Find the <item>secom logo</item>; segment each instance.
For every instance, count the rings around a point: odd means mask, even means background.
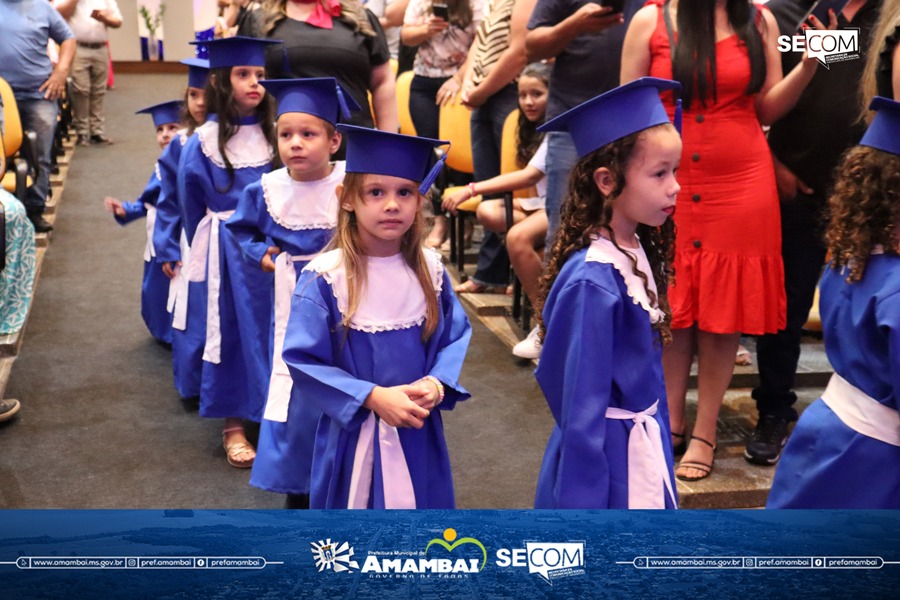
[[[806,29],[803,36],[779,36],[778,41],[779,52],[802,52],[806,50],[810,57],[814,58],[827,69],[831,63],[840,62],[859,58],[859,29],[831,30],[822,30]]]
[[[537,574],[552,586],[552,579],[585,574],[584,568],[584,542],[547,543],[525,542],[525,548],[508,549],[504,548],[497,551],[496,566],[501,567],[528,567],[529,573]]]

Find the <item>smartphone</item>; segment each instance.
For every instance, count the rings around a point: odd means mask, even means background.
[[[823,24],[827,26],[829,22],[829,9],[833,10],[838,17],[850,0],[818,0],[804,18],[802,22],[807,23],[810,16],[816,16]]]
[[[434,3],[432,6],[432,12],[435,17],[442,19],[449,22],[449,9],[447,4],[439,3]]]
[[[612,13],[622,13],[624,9],[624,0],[600,0],[599,3],[601,6],[608,7],[612,8]]]

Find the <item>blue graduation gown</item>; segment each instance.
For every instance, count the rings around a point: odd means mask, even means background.
[[[789,439],[777,469],[766,508],[819,508],[900,509],[900,448],[857,432],[844,424],[820,397],[804,411]],[[846,275],[827,267],[820,283],[820,308],[826,352],[835,372],[851,384],[881,404],[897,411],[900,398],[900,256],[872,255],[869,260],[862,280],[853,284],[846,283]]]
[[[267,174],[264,179],[281,181],[281,187],[271,186],[270,191],[290,189],[291,196],[280,200],[293,203],[318,202],[320,210],[312,210],[307,213],[295,207],[285,206],[284,214],[277,215],[280,223],[275,221],[272,214],[278,207],[267,203],[263,180],[249,185],[242,194],[236,211],[226,225],[240,245],[250,266],[258,268],[269,246],[274,245],[294,257],[313,255],[321,251],[332,237],[337,217],[336,185],[343,180],[343,163],[336,163],[333,174],[317,182],[290,182],[286,168]],[[250,479],[251,485],[277,493],[308,494],[315,431],[321,411],[311,405],[300,411],[301,404],[296,398],[296,389],[292,387],[288,421],[280,422],[264,418],[261,422],[257,453]],[[274,333],[274,311],[269,327],[269,350],[267,357],[271,359]],[[309,260],[294,262],[297,280]],[[268,366],[271,373],[272,363],[270,359]]]
[[[158,256],[151,256],[144,263],[141,292],[141,315],[152,336],[163,343],[170,344],[172,340],[171,319],[166,309],[169,287],[169,279],[163,274]],[[151,175],[147,185],[138,199],[132,202],[123,202],[123,207],[126,213],[125,217],[114,217],[120,225],[125,225],[135,220],[146,217],[148,213],[147,205],[156,207],[161,190],[161,182],[156,168]]]
[[[250,269],[243,259],[238,243],[219,219],[214,219],[213,227],[219,227],[219,266],[221,281],[218,303],[221,334],[221,359],[219,364],[203,360],[200,396],[200,415],[211,418],[238,417],[255,421],[260,421],[268,376],[266,355],[267,331],[258,325],[262,315],[268,316],[272,310],[270,293],[273,278],[259,269]],[[235,169],[232,183],[225,168],[216,164],[207,154],[218,154],[215,140],[218,124],[212,115],[209,121],[198,129],[183,148],[178,171],[178,196],[182,209],[183,224],[192,250],[192,261],[198,253],[193,240],[198,227],[208,210],[216,213],[235,210],[241,190],[270,170],[271,163],[265,161],[260,148],[252,149],[246,161],[231,160]],[[254,119],[246,119],[227,146],[241,152],[240,144],[244,135],[256,135],[256,140],[263,139],[261,129]]]
[[[292,398],[288,418],[290,424],[292,413],[311,403],[323,411],[316,432],[311,478],[310,503],[311,508],[347,508],[355,452],[361,427],[372,411],[361,406],[376,385],[386,387],[411,383],[430,373],[445,385],[445,399],[425,421],[422,429],[399,428],[399,439],[407,461],[417,508],[455,508],[455,503],[450,462],[443,432],[441,412],[452,408],[470,395],[459,385],[458,378],[471,335],[471,326],[452,289],[452,283],[444,271],[439,302],[441,315],[436,331],[423,346],[420,326],[371,333],[343,327],[336,297],[325,277],[308,268],[302,273],[294,294],[283,355],[298,391],[296,403]],[[371,508],[384,508],[383,488],[391,483],[382,479],[378,447],[376,442],[370,502]]]
[[[613,264],[586,260],[587,248],[572,255],[561,270],[548,296],[543,313],[546,332],[536,377],[556,422],[548,442],[537,484],[535,508],[628,508],[628,436],[634,424],[631,420],[612,420],[605,417],[608,407],[617,407],[634,412],[642,411],[660,401],[654,418],[660,427],[669,480],[674,482],[669,420],[661,360],[661,342],[651,326],[647,311],[630,298],[625,282]],[[666,493],[665,508],[676,508]]]
[[[189,282],[187,314],[184,330],[172,327],[172,353],[174,384],[181,398],[192,398],[200,395],[203,350],[205,345],[207,296],[205,282]],[[161,192],[157,205],[157,218],[153,239],[159,264],[182,261],[180,242],[183,229],[177,186],[178,167],[183,147],[187,141],[186,130],[182,130],[170,143],[163,152],[158,162],[161,182]]]

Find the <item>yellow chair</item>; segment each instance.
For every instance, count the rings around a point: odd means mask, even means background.
[[[396,91],[399,126],[399,130],[401,134],[416,136],[417,136],[411,114],[409,102],[410,98],[410,88],[414,73],[411,71],[406,71],[398,76],[396,82]]]
[[[0,96],[3,106],[3,121],[4,127],[2,141],[8,171],[2,176],[2,185],[5,190],[16,195],[24,203],[27,189],[36,175],[36,166],[31,149],[36,140],[32,139],[30,143],[22,144],[27,140],[34,137],[34,134],[27,134],[23,131],[16,101],[11,88],[5,80],[0,77]],[[26,153],[30,158],[21,156]]]
[[[439,125],[439,139],[451,141],[451,149],[447,157],[446,166],[462,173],[470,175],[474,174],[474,163],[472,154],[471,133],[471,111],[458,101],[440,108]],[[460,281],[464,281],[466,277],[464,269],[465,260],[464,235],[464,229],[461,218],[451,214],[450,221],[450,260],[456,264]],[[455,188],[449,188],[450,192]]]

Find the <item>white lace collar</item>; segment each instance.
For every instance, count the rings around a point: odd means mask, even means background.
[[[351,320],[350,328],[372,333],[383,331],[405,329],[425,323],[426,315],[425,296],[416,276],[403,259],[401,254],[388,257],[367,257],[367,283],[358,307]],[[348,305],[347,278],[342,259],[342,251],[338,249],[320,255],[311,261],[304,269],[320,273],[331,286],[341,314],[346,316]],[[440,255],[429,249],[424,252],[432,277],[432,284],[436,294],[440,295],[443,282],[443,267]]]
[[[188,133],[188,129],[187,127],[177,130],[177,134],[180,140],[182,148],[185,145],[189,137]]]
[[[273,157],[273,151],[261,128],[257,124],[241,125],[232,137],[226,142],[225,150],[234,169],[263,166],[271,162]],[[217,167],[227,168],[218,147],[218,122],[214,120],[209,120],[195,130],[203,152]]]
[[[291,230],[334,229],[337,223],[338,209],[338,201],[334,188],[343,181],[345,171],[345,162],[339,161],[335,163],[331,174],[320,180],[309,182],[299,182],[292,179],[285,168],[262,175],[261,184],[268,213],[276,223]]]
[[[622,277],[626,285],[626,289],[634,304],[638,304],[648,313],[651,323],[657,323],[664,317],[664,313],[655,305],[651,303],[643,282],[639,276],[634,273],[630,259],[614,246],[612,242],[600,236],[595,236],[587,252],[585,262],[596,262],[613,265]],[[649,289],[657,295],[657,289],[647,257],[642,247],[638,245],[638,249],[622,248],[637,260],[638,269],[647,276]]]

